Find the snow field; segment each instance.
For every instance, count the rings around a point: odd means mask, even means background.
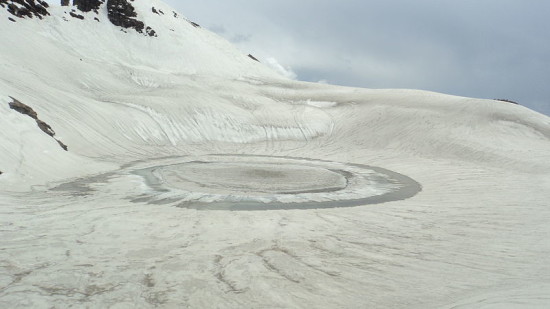
[[[0,9],[0,172],[0,301],[1,308],[42,308],[80,306],[95,308],[266,308],[480,308],[543,308],[549,306],[550,269],[546,260],[550,252],[550,118],[519,106],[495,101],[456,97],[423,91],[358,89],[290,81],[251,59],[208,31],[191,26],[183,17],[175,19],[161,1],[135,1],[138,15],[160,35],[153,39],[131,31],[125,33],[107,23],[104,11],[98,16],[100,23],[92,19],[63,21],[63,8],[53,6],[47,19],[7,21],[7,13]],[[181,162],[183,157],[198,161],[210,158],[215,154],[237,157],[248,155],[294,158],[381,167],[410,177],[422,185],[422,191],[408,199],[358,207],[298,210],[234,211],[205,211],[178,207],[170,192],[156,194],[142,177],[129,171]],[[32,107],[70,149],[66,153],[29,118],[8,108],[11,96]],[[243,176],[234,181],[261,190],[267,187]],[[320,196],[301,197],[325,201],[340,198],[337,191]],[[166,16],[152,15],[150,5],[163,10]],[[256,197],[264,204],[272,201],[272,194]],[[290,194],[285,202],[295,202],[299,196]],[[200,192],[191,192],[191,199],[200,198]],[[358,191],[374,188],[358,185]]]

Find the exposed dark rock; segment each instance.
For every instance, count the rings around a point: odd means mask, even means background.
[[[38,119],[36,119],[38,126],[41,130],[47,134],[52,137],[55,135],[55,131],[53,131],[53,130],[50,125],[49,125],[43,121]]]
[[[9,103],[10,108],[20,113],[28,116],[35,120],[39,128],[45,133],[55,139],[62,148],[66,151],[68,151],[67,146],[53,136],[55,136],[55,131],[45,122],[39,119],[37,113],[29,106],[24,104],[16,99],[12,97],[13,102]]]
[[[80,12],[88,12],[92,11],[97,12],[105,2],[108,13],[108,17],[111,23],[122,28],[130,28],[134,29],[138,32],[153,37],[157,36],[156,31],[151,28],[146,26],[143,21],[136,18],[137,14],[132,4],[133,0],[73,0],[72,3]],[[49,6],[47,2],[39,0],[0,0],[0,7],[5,9],[11,14],[19,18],[32,18],[37,17],[41,19],[45,16],[50,15],[47,9]],[[78,13],[74,11],[68,14],[74,18],[85,19],[84,15]],[[70,0],[60,0],[62,6],[70,6]],[[153,7],[152,10],[160,15],[164,14],[162,10],[158,10]],[[15,22],[15,19],[9,17],[10,21]],[[93,18],[98,21],[100,19],[95,18]]]
[[[99,22],[101,21],[96,17],[94,17],[94,21],[95,20]]]
[[[2,173],[4,172],[0,171],[0,175],[4,174]]]
[[[56,139],[57,142],[63,150],[68,151],[68,147],[62,142],[60,140]]]
[[[178,18],[178,13],[174,11],[172,11],[174,18]]]
[[[261,62],[251,54],[248,54],[248,57],[258,62]]]
[[[191,25],[192,25],[196,28],[200,28],[200,25],[194,22],[190,21]]]
[[[152,7],[152,12],[158,15],[164,15],[164,12],[161,10],[160,9],[158,10],[154,7]]]
[[[494,100],[505,102],[514,104],[518,105],[520,104],[516,102],[511,100],[505,99],[496,99]]]
[[[142,33],[145,28],[145,26],[143,22],[134,18],[137,17],[137,12],[136,14],[134,7],[129,3],[134,1],[132,0],[107,0],[108,18],[114,25],[119,26],[125,28],[134,28],[137,32]]]
[[[10,108],[20,113],[28,116],[36,120],[38,119],[37,117],[37,113],[30,107],[22,103],[16,99],[12,97],[13,102],[9,103]]]
[[[22,18],[28,17],[29,18],[37,17],[41,19],[45,16],[50,15],[47,9],[50,6],[46,2],[38,0],[0,0],[0,4],[3,8],[7,8],[7,11],[11,14],[17,17]]]
[[[73,0],[73,5],[77,6],[78,9],[83,12],[88,12],[93,11],[97,13],[100,7],[104,2],[104,0]]]
[[[72,12],[69,13],[72,17],[77,18],[83,20],[84,18],[84,16],[82,15],[77,14]]]
[[[134,1],[132,0],[107,0],[107,4],[108,16],[109,20],[115,25],[125,28],[131,28],[135,30],[140,33],[144,33],[145,28],[145,34],[152,36],[157,36],[156,32],[150,27],[145,27],[145,24],[141,21],[135,18],[137,14],[134,7],[129,3]]]
[[[147,35],[151,36],[155,36],[155,37],[157,36],[155,31],[150,27],[147,27],[146,30]]]

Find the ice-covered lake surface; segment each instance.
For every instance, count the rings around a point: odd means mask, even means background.
[[[285,80],[213,34],[192,24],[158,0],[133,1],[138,17],[159,34],[153,39],[131,30],[123,31],[109,23],[104,5],[98,12],[81,13],[84,19],[73,18],[65,8],[51,7],[49,17],[10,21],[6,8],[0,7],[0,291],[0,308],[550,308],[550,118],[518,105],[411,90],[370,90]],[[68,152],[37,126],[37,121],[10,108],[12,97],[33,108],[39,119],[50,125],[57,138],[68,146]],[[167,14],[151,13],[153,7]]]
[[[152,204],[175,204],[179,207],[201,210],[250,210],[315,209],[360,206],[407,199],[421,191],[421,185],[409,177],[381,168],[358,164],[349,164],[329,161],[287,157],[240,155],[206,155],[199,158],[193,157],[179,157],[138,163],[118,172],[81,179],[57,186],[54,190],[65,191],[77,195],[82,194],[83,188],[94,186],[97,190],[100,185],[108,186],[107,178],[127,177],[128,173],[141,176],[144,190],[136,196],[127,196],[135,202],[146,202]]]

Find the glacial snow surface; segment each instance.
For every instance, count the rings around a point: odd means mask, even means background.
[[[51,6],[45,19],[7,19],[12,16],[0,7],[0,251],[0,308],[501,308],[550,308],[550,118],[518,105],[414,90],[371,90],[300,82],[286,79],[204,29],[196,27],[159,0],[132,1],[139,18],[158,32],[156,38],[110,25],[104,5],[98,12],[82,13],[84,20],[69,17],[70,7]],[[208,210],[217,197],[235,202],[252,197],[256,204],[309,202],[339,203],[354,194],[376,196],[405,185],[390,177],[386,186],[374,178],[349,176],[376,173],[357,166],[379,167],[403,176],[419,185],[416,193],[380,203],[341,208],[273,209],[258,211]],[[38,128],[34,120],[9,108],[12,97],[33,108],[56,132],[56,137],[68,146],[68,152]],[[163,166],[165,171],[156,175],[156,182],[185,190],[185,199],[134,171]],[[185,163],[179,170],[165,167]],[[152,6],[165,14],[152,14]]]

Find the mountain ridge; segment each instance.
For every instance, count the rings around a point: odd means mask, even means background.
[[[523,128],[528,136],[550,136],[545,118],[522,107],[492,101],[457,97],[414,90],[370,90],[305,83],[286,79],[238,50],[227,41],[193,24],[160,1],[143,1],[131,3],[138,18],[158,32],[157,38],[113,25],[109,19],[108,2],[83,2],[70,6],[50,6],[44,18],[22,18],[15,24],[4,17],[13,17],[6,7],[0,11],[0,33],[4,43],[0,47],[2,71],[0,93],[6,106],[13,97],[37,111],[70,149],[69,155],[58,153],[59,145],[52,144],[52,154],[71,157],[74,162],[100,157],[104,154],[117,158],[127,149],[124,145],[131,145],[136,159],[146,154],[138,147],[166,147],[177,153],[187,143],[273,143],[319,141],[328,140],[339,132],[356,132],[345,123],[367,123],[369,131],[375,128],[380,131],[370,136],[370,148],[398,147],[413,152],[432,154],[434,145],[446,156],[459,157],[465,154],[476,157],[495,156],[495,162],[511,160],[498,151],[496,145],[485,151],[474,150],[475,138],[460,136],[461,142],[441,140],[440,135],[453,134],[441,119],[445,119],[444,110],[460,116],[446,122],[455,123],[457,132],[469,132],[468,123],[487,117],[487,125],[497,119],[503,119],[502,125],[494,126],[503,134],[516,124]],[[3,146],[4,160],[13,166],[18,159],[12,153],[18,142],[14,139],[12,144]],[[0,167],[4,172],[3,179],[39,172],[42,168],[34,166],[26,173],[18,173],[6,167]],[[346,120],[336,120],[357,103],[366,114],[348,115]],[[428,107],[436,119],[420,113],[427,123],[421,124],[415,115]],[[37,157],[27,162],[57,161],[53,158]],[[86,139],[84,135],[104,136],[96,142]],[[407,132],[406,127],[413,127],[425,135],[410,135],[415,131]],[[84,19],[69,17],[72,10],[83,15]],[[512,154],[523,142],[509,145]],[[386,125],[372,117],[379,112]],[[77,169],[65,168],[67,174],[79,173]],[[476,110],[473,117],[466,110]],[[78,5],[89,12],[78,11]],[[65,177],[61,172],[53,178]],[[521,157],[527,162],[535,160]],[[133,120],[124,118],[130,114]]]
[[[124,29],[133,29],[138,32],[153,37],[157,36],[156,31],[139,19],[138,15],[133,4],[134,0],[73,0],[72,3],[68,0],[60,0],[60,6],[70,10],[68,14],[70,17],[82,20],[86,18],[87,14],[82,14],[91,12],[99,15],[100,11],[107,12],[108,19],[113,25],[118,26]],[[36,17],[40,19],[50,15],[49,10],[50,6],[46,1],[36,0],[0,0],[0,6],[8,11],[13,16],[19,18],[31,18]],[[151,11],[158,15],[164,15],[164,11],[155,9],[153,1],[151,4]],[[87,16],[91,18],[99,22],[98,16]],[[175,19],[179,16],[175,11],[171,10]],[[13,18],[9,17],[11,22],[17,22]],[[196,26],[196,23],[190,22],[191,24]]]

